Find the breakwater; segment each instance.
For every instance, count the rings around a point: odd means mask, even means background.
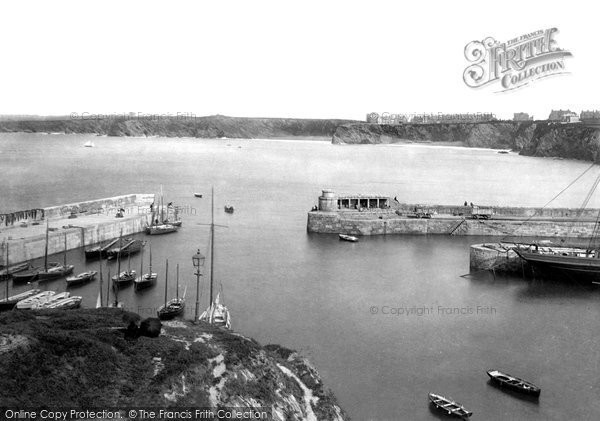
[[[27,261],[44,256],[46,244],[46,225],[49,229],[48,240],[48,255],[64,252],[66,243],[66,250],[82,247],[116,238],[122,233],[126,235],[142,232],[151,219],[150,204],[154,202],[154,194],[131,194],[126,195],[43,208],[43,218],[39,218],[42,212],[34,213],[28,213],[29,217],[22,218],[16,223],[0,227],[0,262],[3,266],[7,265],[6,258],[8,246],[9,265]],[[115,217],[120,210],[123,217]]]
[[[473,219],[473,209],[469,206],[406,204],[378,195],[349,195],[339,196],[330,190],[324,190],[317,208],[308,213],[307,222],[307,232],[358,235],[428,234],[453,235],[507,236],[590,238],[593,234],[599,209],[594,209],[546,208],[506,207],[485,207],[493,211],[488,219]],[[415,211],[428,214],[432,217],[419,217]]]

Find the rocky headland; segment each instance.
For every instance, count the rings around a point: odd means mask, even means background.
[[[523,122],[498,121],[482,123],[406,124],[394,125],[359,123],[339,125],[332,138],[334,144],[378,144],[401,143],[430,143],[501,149],[510,149],[523,155],[549,157],[558,157],[594,161],[600,160],[600,127],[589,126],[582,123],[561,124],[544,121],[527,121]]]
[[[0,132],[54,133],[77,134],[93,134],[113,136],[125,136],[142,137],[146,136],[175,137],[263,139],[297,137],[330,139],[338,126],[345,124],[357,122],[352,120],[276,118],[257,118],[231,117],[220,115],[200,117],[187,115],[177,116],[146,115],[134,116],[116,116],[85,114],[78,114],[71,117],[8,119],[0,119]]]

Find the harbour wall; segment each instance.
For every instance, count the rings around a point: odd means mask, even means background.
[[[474,272],[486,270],[490,270],[502,273],[525,273],[529,271],[529,265],[521,259],[514,250],[512,250],[510,245],[498,243],[486,243],[482,244],[470,245],[470,272]]]
[[[478,220],[472,219],[434,217],[429,219],[423,218],[411,218],[403,217],[387,212],[333,212],[311,211],[308,215],[307,228],[308,232],[319,233],[359,235],[429,234],[450,235],[511,236],[530,236],[584,238],[590,238],[593,234],[596,220],[581,221],[575,222],[568,220],[501,219]]]
[[[46,236],[46,222],[50,228],[48,235],[48,255],[64,252],[66,243],[66,250],[87,246],[116,238],[121,234],[128,235],[142,232],[151,220],[149,209],[150,203],[154,203],[154,194],[132,194],[128,195],[76,203],[48,208],[44,208],[47,221],[40,222],[34,225],[27,222],[27,227],[18,226],[5,228],[0,231],[0,264],[6,267],[6,248],[9,247],[9,265],[27,261],[45,256]],[[114,217],[118,209],[125,209],[124,216],[119,218]],[[68,218],[72,210],[76,210],[77,218]],[[62,256],[52,256],[53,261],[62,260]]]

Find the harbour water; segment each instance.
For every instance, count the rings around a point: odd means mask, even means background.
[[[118,294],[128,309],[150,317],[163,300],[165,259],[169,259],[170,296],[175,294],[175,265],[180,263],[181,293],[187,283],[187,317],[193,316],[195,284],[191,259],[197,248],[207,254],[211,185],[215,187],[215,223],[228,227],[216,229],[215,278],[232,313],[234,329],[265,344],[277,343],[302,351],[318,368],[327,387],[332,389],[353,420],[426,420],[439,418],[427,403],[428,391],[454,397],[482,419],[598,419],[600,340],[596,334],[600,317],[600,290],[595,287],[496,277],[487,272],[465,277],[469,266],[468,245],[488,240],[480,237],[408,236],[363,238],[359,243],[340,242],[335,235],[306,234],[306,214],[324,187],[347,193],[382,193],[410,203],[473,203],[520,206],[542,206],[586,169],[590,163],[526,157],[489,150],[410,145],[338,146],[316,141],[212,140],[161,138],[115,138],[75,135],[0,134],[0,213],[137,192],[158,192],[162,184],[166,201],[184,207],[183,227],[178,233],[146,238],[152,242],[153,270],[159,274],[159,285],[136,295],[131,287]],[[538,402],[505,393],[489,384],[485,371],[494,368],[531,380],[543,389]],[[551,206],[579,207],[599,170],[593,169]],[[98,281],[70,291],[84,297],[84,306],[95,306]],[[76,273],[99,266],[97,262],[86,264],[81,249],[67,253]],[[64,280],[47,282],[47,288],[63,291],[66,287]],[[206,307],[208,289],[203,280],[202,307]],[[132,267],[139,271],[140,255],[132,257]],[[600,207],[600,199],[594,196],[588,206]],[[233,215],[223,212],[225,204],[235,207]],[[204,193],[204,198],[194,198],[193,192]],[[82,147],[90,139],[96,147]],[[112,275],[116,273],[116,263],[110,263]],[[148,256],[146,252],[143,267],[147,271]],[[28,288],[18,285],[13,292]]]

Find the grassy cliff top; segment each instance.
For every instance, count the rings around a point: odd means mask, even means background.
[[[154,338],[144,336],[129,338],[124,334],[127,326],[139,320],[139,316],[119,309],[102,309],[89,310],[12,311],[0,315],[0,388],[0,407],[112,407],[121,406],[270,407],[283,419],[340,420],[346,419],[332,393],[325,389],[317,372],[308,361],[293,351],[277,345],[262,346],[252,339],[202,323],[197,325],[182,321],[164,322],[159,336]],[[296,418],[284,418],[292,414]]]

